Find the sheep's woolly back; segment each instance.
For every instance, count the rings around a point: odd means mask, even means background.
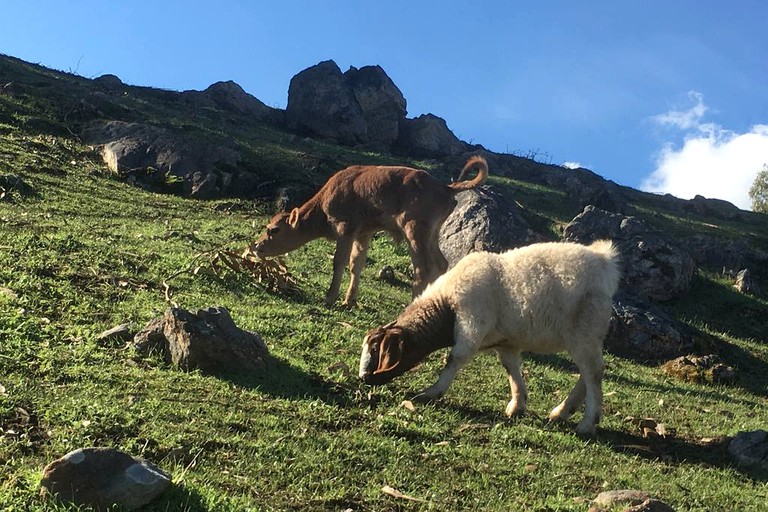
[[[535,244],[498,254],[483,252],[473,253],[465,257],[452,269],[427,288],[418,301],[444,299],[456,313],[458,322],[467,333],[490,333],[485,338],[472,340],[487,346],[503,339],[512,340],[524,350],[547,352],[565,349],[574,340],[604,338],[610,317],[611,298],[618,286],[620,275],[618,260],[618,253],[610,241],[598,241],[589,246],[571,243],[549,243]]]

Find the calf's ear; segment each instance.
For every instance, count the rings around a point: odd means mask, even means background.
[[[298,208],[294,208],[291,212],[288,219],[288,223],[291,227],[295,228],[298,222],[299,218],[299,212]]]

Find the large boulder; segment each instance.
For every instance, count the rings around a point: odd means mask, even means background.
[[[521,208],[516,204],[507,200],[500,194],[487,187],[457,193],[457,205],[441,227],[439,242],[441,250],[452,268],[462,257],[472,252],[479,251],[501,252],[505,250],[530,244],[542,240],[530,227],[522,215]]]
[[[57,501],[72,505],[88,507],[98,511],[112,510],[116,506],[122,510],[133,510],[149,504],[168,488],[171,483],[170,476],[150,462],[110,448],[92,448],[75,450],[52,462],[44,469],[41,481],[41,495],[53,497]]]
[[[346,145],[354,145],[368,142],[367,125],[363,112],[348,81],[335,62],[329,59],[304,70],[291,79],[289,87],[286,114],[287,127],[297,133],[330,139]]]
[[[413,119],[405,119],[401,126],[400,135],[395,145],[395,152],[415,158],[440,158],[458,155],[469,150],[469,145],[456,137],[448,127],[445,120],[432,114],[426,114]]]
[[[198,370],[208,374],[235,373],[243,374],[262,370],[265,366],[268,355],[268,348],[259,334],[241,329],[235,325],[228,311],[222,307],[215,307],[192,312],[177,308],[169,308],[161,318],[152,321],[134,337],[134,345],[140,353],[160,352],[165,360],[184,370]]]
[[[623,272],[621,288],[643,297],[662,301],[680,297],[689,287],[694,268],[694,262],[688,252],[666,237],[658,230],[651,228],[635,217],[613,214],[588,205],[584,210],[567,225],[564,231],[564,240],[587,244],[598,239],[612,239],[621,253]]]
[[[399,135],[399,128],[406,115],[406,101],[402,93],[380,66],[366,66],[359,69],[352,67],[343,75],[350,86],[357,102],[361,109],[366,126],[367,137],[371,146],[376,146],[380,149],[389,150]]]

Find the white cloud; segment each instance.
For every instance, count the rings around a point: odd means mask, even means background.
[[[687,111],[680,111],[672,110],[666,113],[653,116],[652,120],[662,125],[669,125],[684,130],[689,130],[693,128],[697,128],[701,125],[700,121],[708,109],[703,102],[703,95],[695,91],[689,91],[688,96],[697,103]]]
[[[707,110],[700,93],[689,93],[697,104],[688,111],[672,111],[652,118],[658,123],[673,126],[686,131],[682,148],[670,143],[665,144],[659,152],[655,171],[642,182],[641,189],[650,192],[669,193],[688,200],[696,195],[726,200],[746,210],[751,207],[748,191],[756,175],[768,161],[768,124],[755,125],[747,133],[737,133],[712,123],[703,123],[702,119]]]
[[[577,169],[583,167],[581,163],[577,162],[569,161],[565,161],[567,162],[563,162],[562,167],[564,167],[570,169]]]

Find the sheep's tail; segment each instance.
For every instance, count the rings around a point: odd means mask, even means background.
[[[613,244],[612,240],[606,239],[598,240],[591,243],[589,246],[593,251],[603,254],[609,259],[617,259],[619,255],[617,248]]]
[[[486,181],[488,174],[488,165],[486,160],[481,156],[477,155],[471,157],[464,166],[461,171],[458,178],[455,182],[449,184],[448,186],[456,192],[471,189],[480,186]],[[464,177],[474,168],[477,168],[477,174],[473,179],[464,181]]]
[[[621,261],[620,252],[611,240],[596,240],[590,244],[589,249],[603,257],[605,262],[603,270],[600,274],[600,280],[606,291],[611,295],[615,293],[618,287],[621,276]]]

